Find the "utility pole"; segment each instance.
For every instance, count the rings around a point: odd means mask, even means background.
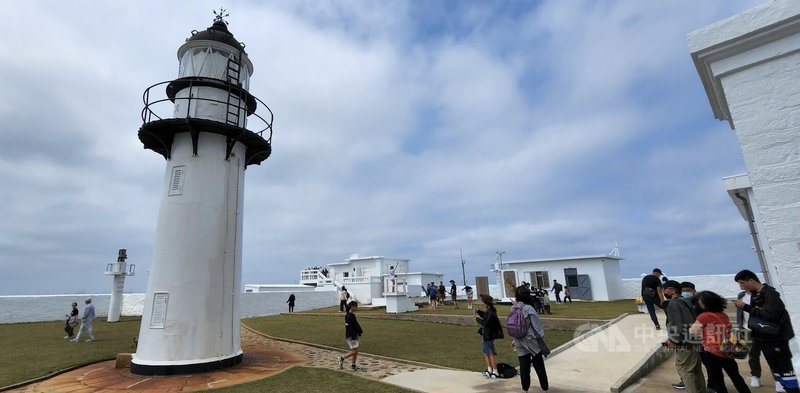
[[[465,287],[467,285],[465,273],[465,261],[463,257],[463,252],[461,248],[460,251],[460,256],[462,271],[462,273],[463,283]]]

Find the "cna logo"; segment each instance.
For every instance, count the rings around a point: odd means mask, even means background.
[[[651,325],[638,325],[633,328],[634,334],[630,335],[630,330],[624,331],[614,324],[608,324],[589,323],[579,326],[575,331],[575,335],[573,340],[577,349],[587,352],[640,352],[645,353],[649,352],[660,345],[660,342],[666,339],[666,334],[662,331],[658,331]]]

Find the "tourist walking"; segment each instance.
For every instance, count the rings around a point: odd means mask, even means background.
[[[563,302],[566,303],[568,299],[569,301],[569,303],[572,304],[572,301],[569,287],[564,287],[564,297]]]
[[[553,287],[552,289],[555,293],[556,302],[561,304],[561,299],[560,294],[563,290],[563,286],[554,279],[553,282]]]
[[[676,368],[688,393],[703,393],[707,391],[697,341],[690,333],[690,328],[694,323],[696,319],[689,299],[681,298],[681,284],[671,279],[665,285],[663,290],[666,297],[670,300],[667,306],[667,323],[668,339],[662,345],[667,348],[676,350],[674,356]]]
[[[93,304],[91,304],[92,300],[90,297],[84,300],[86,305],[83,311],[83,315],[81,317],[81,324],[79,329],[74,339],[70,340],[73,342],[79,341],[81,334],[85,331],[87,332],[88,338],[85,342],[90,342],[94,341],[94,337],[92,323],[95,318],[95,308]]]
[[[339,312],[344,312],[348,301],[350,297],[350,295],[345,286],[342,286],[339,295],[340,301],[339,308]]]
[[[66,318],[64,330],[68,334],[63,338],[68,339],[72,339],[74,332],[74,327],[77,325],[79,312],[77,308],[78,303],[74,302],[71,304],[72,308],[69,313],[65,314]]]
[[[750,345],[748,356],[748,364],[750,371],[750,386],[756,388],[761,386],[761,382],[760,380],[762,371],[761,366],[761,348],[754,340]],[[749,313],[744,311],[742,308],[736,308],[736,322],[738,327],[742,329],[747,327],[749,320]],[[749,305],[751,300],[751,293],[748,291],[742,291],[737,295],[737,299],[747,305]]]
[[[776,380],[787,393],[800,393],[796,376],[793,368],[791,352],[788,343],[794,334],[789,315],[779,293],[773,287],[761,283],[756,274],[749,270],[741,270],[734,278],[742,290],[749,291],[752,297],[749,305],[740,300],[733,300],[735,306],[749,313],[748,327],[750,327],[753,343],[759,346]]]
[[[701,291],[697,296],[699,305],[705,311],[698,315],[695,322],[690,329],[690,334],[701,336],[702,340],[704,364],[708,373],[709,387],[713,389],[718,393],[727,393],[723,374],[723,370],[731,380],[739,393],[750,393],[750,389],[740,374],[736,360],[728,354],[720,352],[720,345],[730,333],[731,327],[730,319],[724,312],[726,305],[726,300],[716,293],[709,291]]]
[[[494,300],[490,295],[480,293],[479,298],[486,308],[485,311],[477,310],[478,317],[476,318],[480,324],[479,333],[482,337],[482,351],[488,369],[481,374],[490,379],[498,378],[496,359],[497,353],[494,343],[495,339],[504,339],[503,330],[498,317],[496,308],[493,304]]]
[[[549,388],[549,384],[546,370],[544,360],[543,348],[540,348],[537,337],[544,337],[544,331],[539,316],[532,306],[533,299],[529,290],[524,286],[520,286],[515,289],[515,298],[513,308],[521,309],[522,315],[529,324],[528,334],[522,338],[514,338],[513,345],[517,353],[520,365],[519,370],[521,386],[524,392],[528,392],[531,382],[531,367],[533,367],[538,377],[540,388],[546,392]]]
[[[345,317],[345,330],[346,342],[349,348],[349,351],[338,357],[338,364],[340,369],[344,369],[344,361],[348,358],[352,358],[351,370],[356,371],[357,369],[357,359],[360,343],[360,336],[364,333],[358,322],[355,314],[358,309],[358,303],[355,301],[350,301],[347,306],[347,313]]]
[[[289,313],[293,313],[294,310],[296,297],[295,296],[293,293],[290,293],[290,294],[287,301],[289,309]]]
[[[660,324],[656,314],[655,307],[657,306],[662,309],[666,306],[663,304],[664,294],[664,288],[662,288],[662,282],[660,278],[661,274],[661,270],[658,268],[654,268],[651,274],[644,276],[641,282],[641,295],[656,330],[660,330]],[[678,294],[680,294],[681,289],[678,287]]]

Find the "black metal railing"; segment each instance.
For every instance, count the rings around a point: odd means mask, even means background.
[[[155,121],[175,118],[175,103],[179,101],[186,101],[185,118],[194,118],[191,114],[192,106],[201,101],[224,105],[226,117],[236,114],[236,122],[231,122],[229,118],[222,122],[230,125],[237,124],[239,118],[238,114],[243,113],[247,114],[248,125],[242,128],[259,135],[271,144],[272,134],[273,111],[262,101],[248,93],[240,87],[233,85],[222,80],[205,78],[196,80],[186,79],[181,81],[187,85],[183,88],[207,87],[211,86],[227,92],[228,99],[224,101],[210,98],[187,96],[189,97],[170,97],[167,92],[167,87],[175,81],[166,81],[155,84],[147,88],[143,94],[144,107],[141,112],[142,121],[146,124]],[[248,103],[249,99],[255,101],[252,112]],[[231,100],[232,95],[238,99]],[[155,88],[164,86],[160,90]],[[161,95],[156,95],[160,91]]]

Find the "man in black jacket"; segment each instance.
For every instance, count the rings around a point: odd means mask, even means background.
[[[772,371],[774,377],[783,387],[787,393],[800,393],[797,380],[791,360],[792,355],[788,344],[789,340],[794,337],[794,333],[789,316],[784,304],[775,288],[761,283],[756,274],[749,270],[743,270],[736,274],[735,279],[742,290],[751,292],[752,296],[749,305],[740,300],[734,300],[733,303],[737,308],[749,313],[750,319],[748,324],[751,328],[753,341],[761,347],[761,351]],[[769,334],[752,328],[759,323],[779,326],[776,334]]]
[[[662,274],[660,268],[654,268],[651,274],[643,277],[641,285],[641,295],[656,329],[656,330],[660,330],[660,324],[656,315],[655,306],[663,309],[665,307],[663,299],[664,297],[661,278]]]

